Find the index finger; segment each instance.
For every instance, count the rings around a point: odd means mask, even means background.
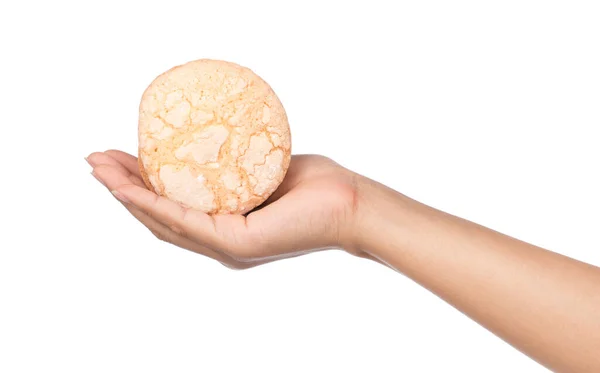
[[[119,150],[111,149],[103,153],[111,157],[117,161],[125,167],[128,171],[137,176],[141,178],[137,157],[127,153]]]

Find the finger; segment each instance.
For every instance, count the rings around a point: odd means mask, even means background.
[[[111,165],[104,164],[100,164],[93,168],[92,175],[95,177],[108,189],[111,191],[118,187],[125,185],[136,185],[127,175],[122,169],[115,167]]]
[[[113,191],[114,195],[123,202],[131,204],[175,232],[203,245],[215,250],[228,252],[231,248],[240,244],[240,239],[245,230],[245,220],[243,216],[237,215],[217,215],[213,217],[203,212],[197,210],[186,208],[175,202],[135,185],[130,184],[116,187]]]
[[[237,247],[243,243],[243,233],[236,232],[245,228],[244,217],[237,215],[224,215],[211,217],[202,212],[185,208],[180,205],[165,198],[160,197],[144,188],[132,184],[116,169],[106,165],[99,165],[94,170],[95,175],[112,191],[114,196],[127,205],[131,205],[177,234],[212,250],[235,259]],[[229,224],[232,220],[236,224]]]
[[[145,187],[143,180],[138,176],[132,173],[123,165],[115,159],[104,153],[95,152],[91,154],[87,158],[88,162],[94,167],[101,165],[111,166],[118,170],[123,174],[133,183],[141,187]]]
[[[118,161],[120,163],[133,174],[141,178],[141,176],[137,157],[134,156],[119,150],[110,149],[104,152],[106,154]]]
[[[124,205],[133,216],[150,230],[157,238],[161,240],[219,261],[220,262],[227,262],[232,265],[233,260],[217,252],[198,244],[193,241],[175,233],[175,232],[133,206],[125,204]],[[100,164],[94,168],[94,174],[111,190],[123,185],[131,185],[123,172],[118,168],[105,164]]]
[[[227,257],[222,254],[193,242],[189,239],[177,234],[170,229],[144,213],[140,210],[130,205],[124,205],[127,210],[139,221],[146,227],[147,227],[154,236],[160,240],[202,255],[231,266],[236,265],[231,258]]]

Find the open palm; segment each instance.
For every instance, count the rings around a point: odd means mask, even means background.
[[[278,259],[343,245],[346,236],[351,228],[356,202],[355,174],[325,157],[316,155],[293,155],[289,169],[283,182],[275,192],[263,205],[246,215],[208,215],[203,212],[186,208],[147,189],[141,178],[136,157],[117,150],[110,151],[92,153],[87,159],[93,169],[93,175],[112,192],[125,206],[131,214],[141,222],[159,239],[212,258],[231,268],[246,268]]]

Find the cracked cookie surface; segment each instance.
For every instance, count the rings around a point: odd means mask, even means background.
[[[138,131],[140,171],[148,188],[185,206],[203,211],[210,214],[244,213],[263,203],[275,190],[282,181],[289,165],[291,154],[291,139],[288,121],[284,108],[275,93],[267,83],[249,69],[230,62],[202,59],[175,67],[157,77],[144,92],[140,106]]]

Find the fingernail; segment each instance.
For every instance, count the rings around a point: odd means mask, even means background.
[[[102,179],[93,171],[92,170],[91,175],[103,185],[106,186],[106,185]]]
[[[90,165],[93,167],[96,165],[90,160],[88,156],[87,156],[83,158],[85,159],[85,161]]]
[[[117,199],[124,203],[130,203],[129,199],[127,199],[127,197],[120,192],[115,190],[113,190],[112,193]]]

